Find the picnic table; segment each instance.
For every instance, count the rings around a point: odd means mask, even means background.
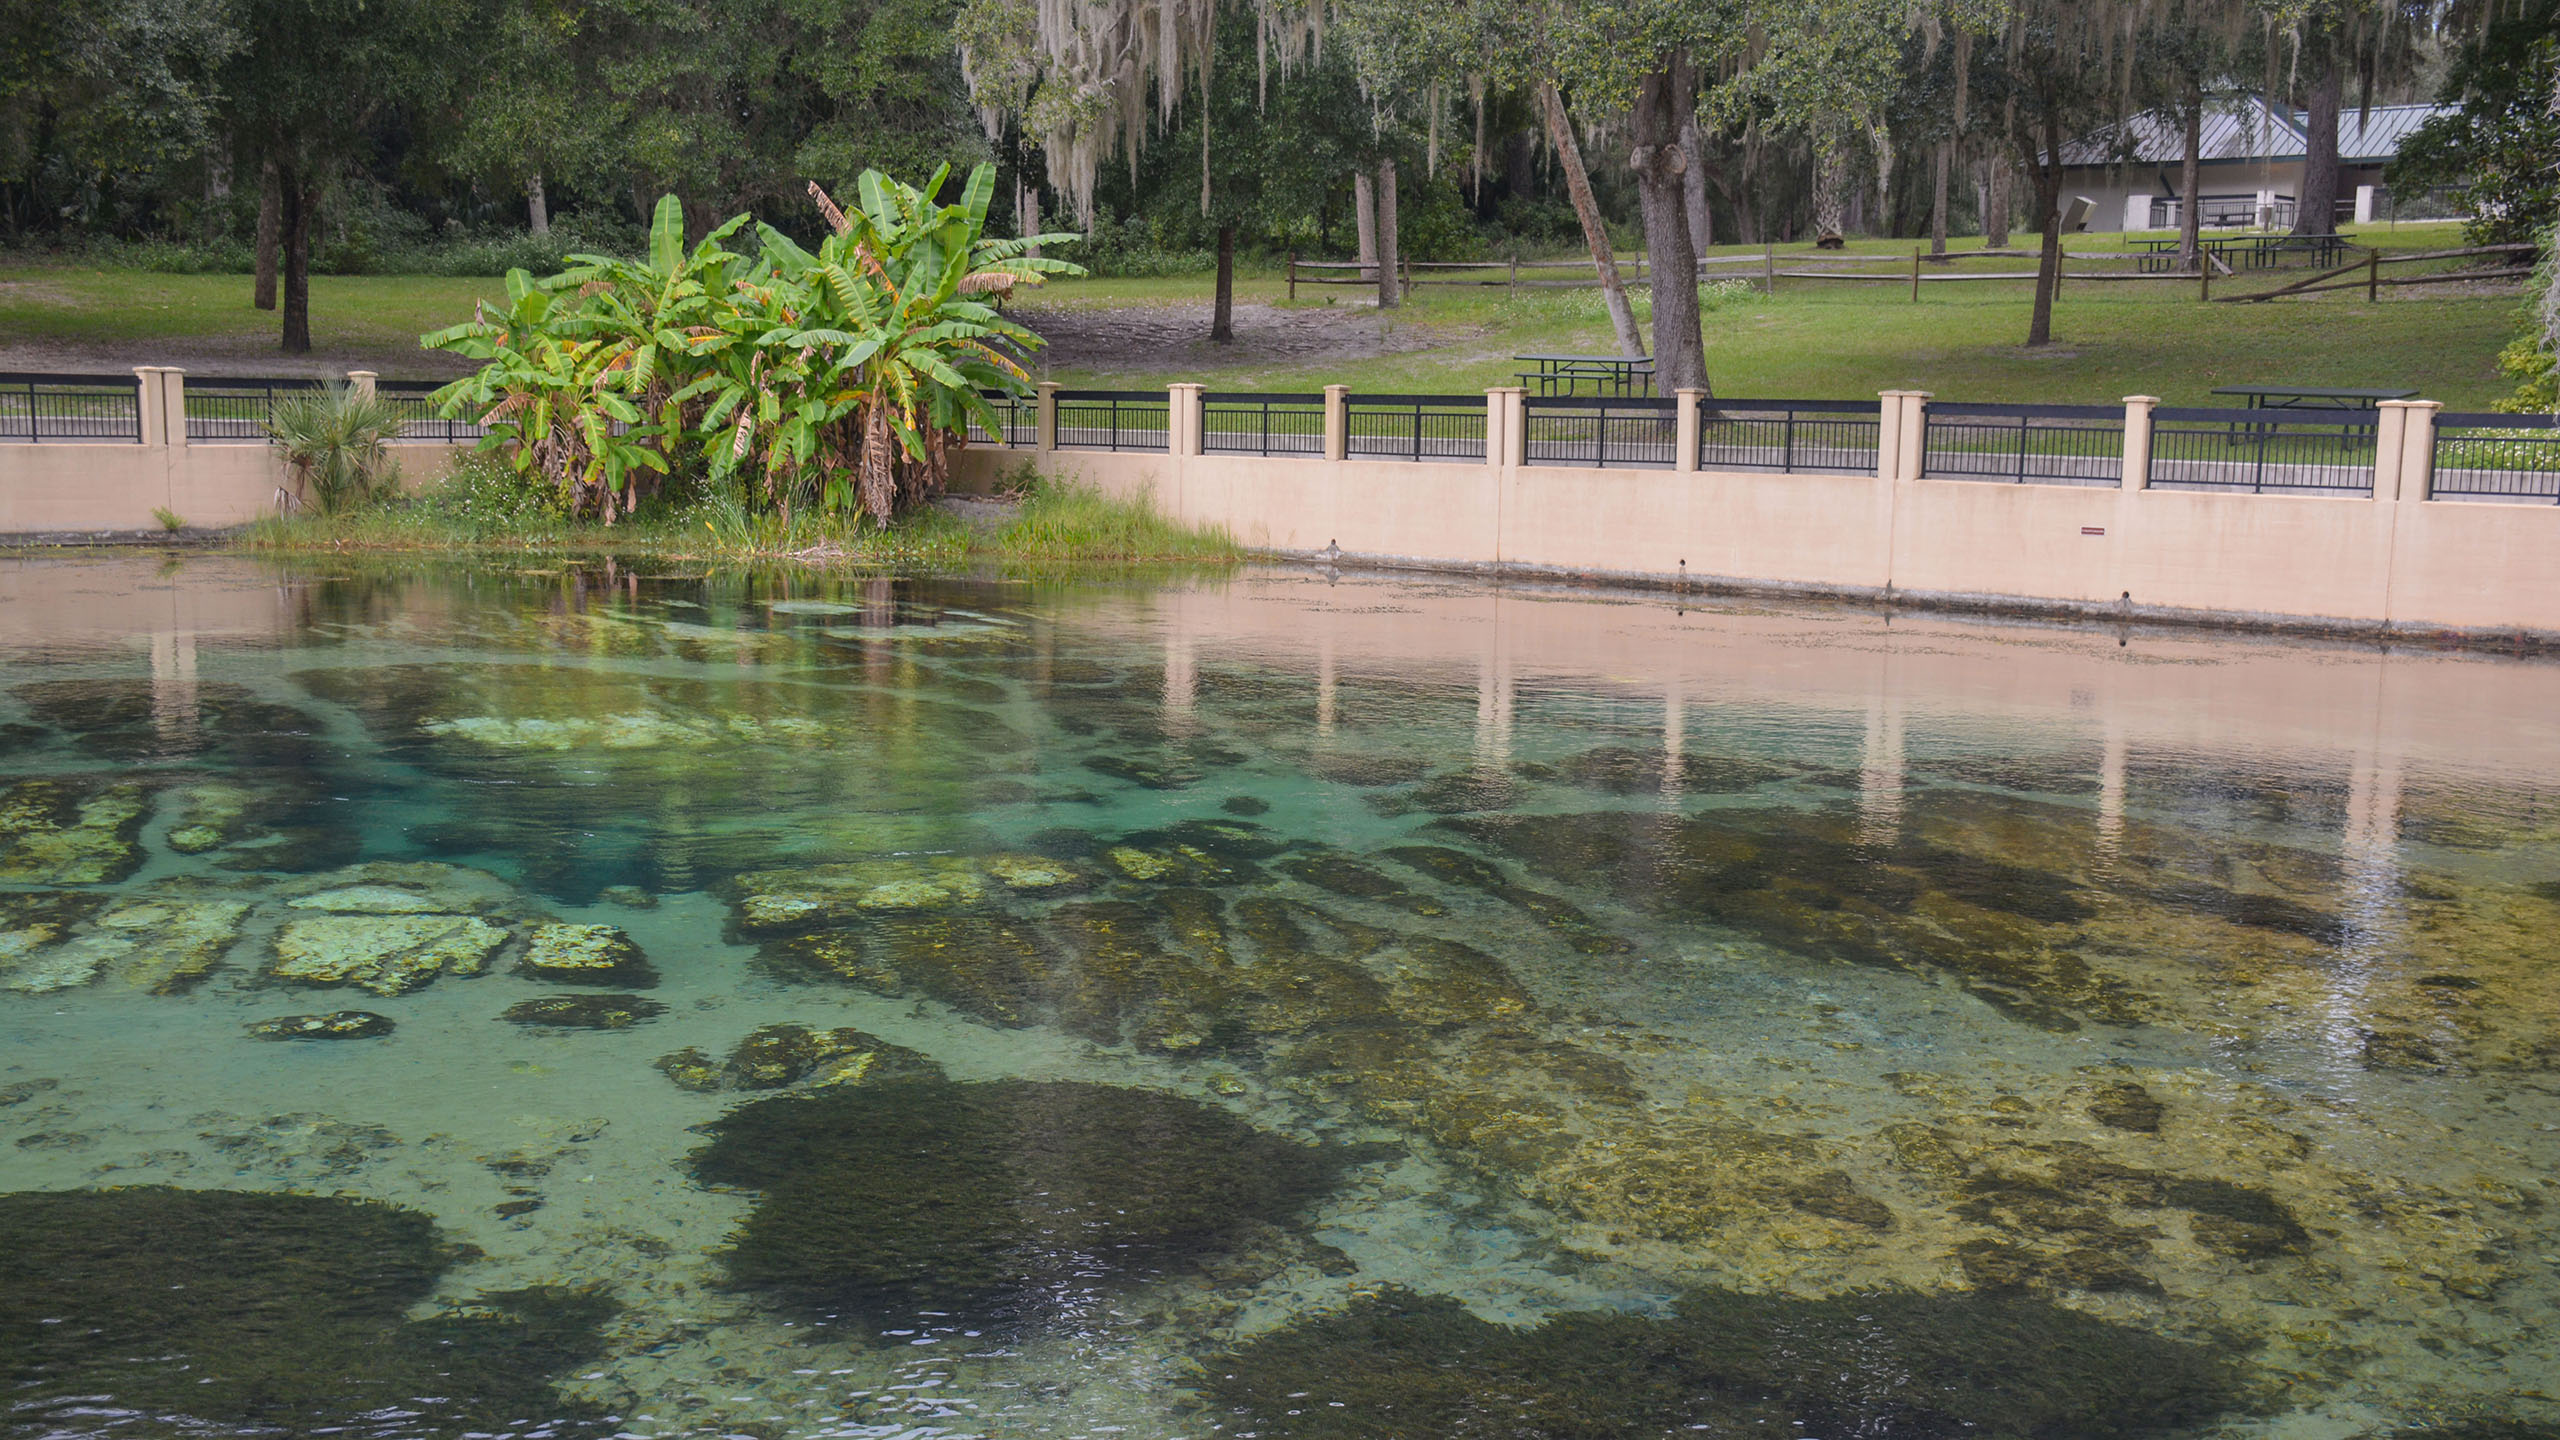
[[[1543,396],[1582,394],[1581,386],[1589,384],[1594,395],[1636,396],[1652,393],[1655,361],[1649,357],[1537,354],[1514,355],[1514,359],[1536,367],[1516,374],[1523,387]]]
[[[2228,270],[2273,268],[2282,256],[2295,252],[2305,253],[2314,267],[2334,265],[2350,245],[2346,237],[2334,234],[2311,236],[2255,234],[2239,236],[2199,236],[2199,250],[2220,260]],[[2142,273],[2168,273],[2178,268],[2180,238],[2135,238],[2128,245],[2137,254],[2136,269]]]
[[[2264,385],[2235,385],[2215,388],[2211,393],[2246,397],[2249,409],[2376,410],[2380,401],[2407,399],[2419,394],[2416,390]]]
[[[2246,397],[2248,410],[2267,412],[2282,411],[2345,412],[2337,438],[2342,448],[2352,448],[2377,432],[2379,401],[2408,399],[2418,394],[2417,390],[2268,385],[2239,385],[2216,387],[2211,394]],[[2241,443],[2244,430],[2252,439],[2261,431],[2272,433],[2277,426],[2234,423],[2233,443]]]

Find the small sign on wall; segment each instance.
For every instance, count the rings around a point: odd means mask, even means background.
[[[2104,526],[2082,526],[2080,533],[2084,536],[2103,536],[2107,533]]]

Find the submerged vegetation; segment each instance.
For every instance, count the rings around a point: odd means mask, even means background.
[[[1535,1328],[1517,1329],[1479,1320],[1453,1300],[1391,1289],[1266,1335],[1206,1363],[1217,1405],[1271,1440],[1399,1440],[1422,1436],[1581,1440],[1697,1432],[1719,1435],[1886,1435],[1921,1439],[2138,1436],[2206,1420],[2241,1403],[2241,1368],[2219,1347],[2167,1339],[2038,1301],[1886,1290],[1809,1300],[1708,1289],[1686,1292],[1668,1320],[1605,1312],[1556,1315]]]
[[[410,1319],[457,1256],[425,1213],[359,1198],[145,1188],[0,1194],[0,1381],[7,1424],[50,1434],[96,1433],[99,1398],[177,1431],[250,1427],[266,1433],[325,1433],[335,1426],[367,1430],[398,1413],[403,1436],[496,1430],[535,1414],[551,1421],[546,1434],[580,1434],[601,1418],[555,1396],[548,1381],[594,1353],[615,1305],[593,1291],[544,1289],[482,1295],[472,1307]]]
[[[694,1158],[698,1179],[762,1192],[724,1262],[732,1281],[798,1307],[879,1319],[928,1311],[990,1321],[1080,1309],[1098,1292],[1150,1279],[1244,1242],[1258,1227],[1287,1224],[1329,1188],[1355,1150],[1307,1145],[1261,1131],[1223,1109],[1172,1094],[1080,1083],[1018,1081],[963,1083],[914,1074],[750,1102],[709,1127],[714,1141]]]

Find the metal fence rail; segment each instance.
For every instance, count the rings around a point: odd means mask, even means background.
[[[1525,400],[1525,460],[1532,465],[1638,468],[1672,468],[1677,460],[1677,402],[1672,400],[1610,397],[1563,397],[1531,396]]]
[[[2433,479],[2428,498],[2525,501],[2560,504],[2560,418],[2547,414],[2444,413],[2436,415]]]
[[[1698,467],[1712,470],[1847,473],[1874,474],[1878,463],[1881,407],[1875,402],[1839,401],[1709,399],[1702,401],[1698,440]]]
[[[1038,404],[1037,399],[1000,392],[982,392],[982,397],[998,419],[999,430],[991,433],[983,423],[973,416],[967,420],[967,437],[972,444],[1016,448],[1034,448],[1038,441]]]
[[[1931,403],[1926,406],[1921,474],[1926,478],[2113,487],[2122,483],[2124,411],[2121,407],[1955,403]]]
[[[1056,396],[1056,443],[1059,448],[1123,451],[1165,451],[1169,449],[1170,397],[1164,390],[1129,392],[1107,391],[1059,391]]]
[[[1325,444],[1325,400],[1322,394],[1207,393],[1203,398],[1203,453],[1222,454],[1323,456]]]
[[[2371,494],[2373,486],[2377,417],[2371,412],[2288,412],[2259,409],[2160,407],[2153,412],[2149,484],[2154,489],[2241,491],[2251,493]]]
[[[481,414],[467,408],[462,415],[450,419],[440,414],[428,398],[442,386],[442,382],[377,380],[375,384],[376,397],[389,405],[401,423],[395,439],[400,442],[457,443],[477,441],[488,432],[478,422]]]
[[[307,379],[190,379],[184,385],[187,439],[192,443],[266,443],[270,437],[268,426],[278,402],[288,396],[322,389],[322,381]]]
[[[0,442],[95,441],[141,442],[140,382],[137,376],[78,376],[35,373],[0,373]]]
[[[1486,401],[1479,396],[1355,395],[1346,397],[1346,453],[1350,458],[1483,461],[1486,457]]]

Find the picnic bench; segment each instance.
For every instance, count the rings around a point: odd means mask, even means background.
[[[1654,386],[1654,360],[1648,357],[1536,354],[1523,354],[1512,357],[1535,368],[1517,372],[1517,380],[1532,393],[1549,396],[1582,394],[1585,384],[1591,387],[1588,393],[1596,395],[1635,396],[1650,394]]]
[[[2349,246],[2348,238],[2336,234],[2309,236],[2275,235],[2223,236],[2198,236],[2199,250],[2222,262],[2225,271],[2274,268],[2287,254],[2303,253],[2314,266],[2334,265]],[[2132,239],[2129,247],[2137,252],[2136,269],[2142,273],[2170,273],[2179,268],[2181,240],[2173,237]]]
[[[2416,397],[2417,390],[2271,385],[2234,385],[2214,388],[2212,395],[2245,397],[2247,410],[2266,412],[2343,412],[2338,436],[2341,448],[2352,448],[2377,433],[2379,402]],[[2273,414],[2265,425],[2234,422],[2232,443],[2241,443],[2245,432],[2273,431],[2278,420]]]

